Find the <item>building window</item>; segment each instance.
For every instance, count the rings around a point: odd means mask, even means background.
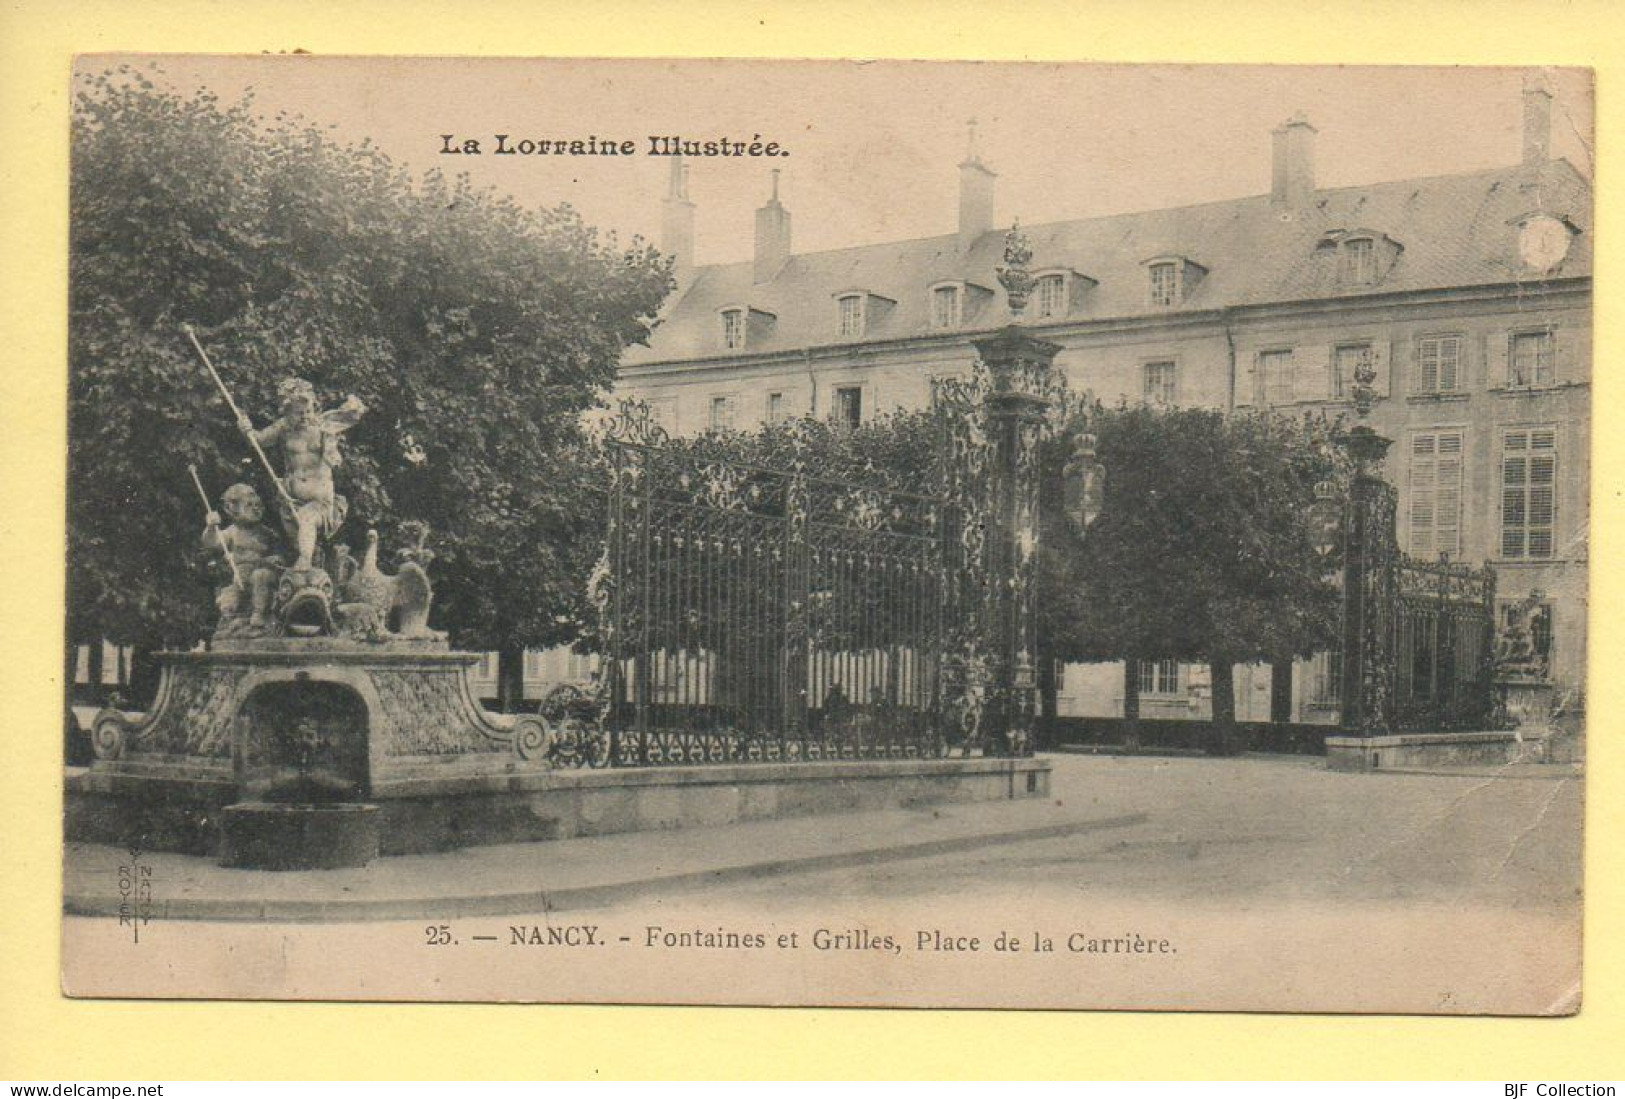
[[[734,398],[730,396],[713,396],[710,400],[708,422],[708,428],[713,431],[723,431],[732,429],[734,425]]]
[[[787,418],[784,393],[780,392],[772,392],[767,395],[765,405],[765,420],[770,425],[776,425],[784,422]]]
[[[1368,285],[1376,282],[1376,253],[1374,241],[1368,238],[1354,238],[1344,242],[1341,250],[1343,265],[1343,275],[1345,282],[1355,285]]]
[[[962,295],[961,288],[957,286],[943,286],[935,288],[932,292],[932,324],[935,329],[948,329],[957,327],[961,324],[962,314]]]
[[[843,337],[861,337],[864,332],[864,300],[861,294],[845,295],[838,299],[839,317],[839,334]]]
[[[1344,399],[1351,394],[1357,370],[1372,363],[1373,353],[1372,345],[1368,342],[1336,346],[1334,351],[1329,388],[1330,399]]]
[[[1180,691],[1179,663],[1174,660],[1158,660],[1156,661],[1141,661],[1138,666],[1139,690],[1141,695],[1177,695]]]
[[[1257,403],[1268,406],[1272,406],[1292,403],[1295,398],[1294,375],[1294,352],[1290,349],[1278,349],[1260,352],[1257,362]]]
[[[1459,391],[1461,379],[1461,359],[1462,337],[1458,335],[1423,336],[1418,342],[1414,386],[1418,393],[1450,393]]]
[[[539,681],[548,678],[546,672],[546,660],[547,652],[543,650],[534,650],[528,649],[524,651],[523,662],[523,673],[526,680],[533,681]]]
[[[1554,335],[1550,330],[1516,333],[1511,336],[1508,361],[1509,367],[1507,384],[1512,387],[1528,387],[1550,385],[1554,375]]]
[[[1180,279],[1179,264],[1172,262],[1160,262],[1151,265],[1149,269],[1151,304],[1155,306],[1170,306],[1180,301]]]
[[[855,428],[862,422],[862,388],[855,386],[835,388],[834,416],[836,423],[844,427]]]
[[[1311,664],[1311,704],[1321,706],[1334,706],[1341,702],[1342,653],[1334,650],[1315,654]]]
[[[1501,471],[1502,490],[1501,509],[1501,557],[1508,559],[1546,559],[1554,556],[1555,534],[1555,469],[1557,454],[1555,431],[1549,428],[1509,430],[1503,436]]]
[[[1412,436],[1409,470],[1409,551],[1418,557],[1431,558],[1441,553],[1457,556],[1460,551],[1460,534],[1463,434],[1460,430],[1418,433]]]
[[[1040,318],[1064,316],[1067,310],[1065,278],[1064,274],[1049,274],[1037,278],[1034,289],[1035,315]]]
[[[744,348],[746,340],[746,317],[743,308],[722,311],[723,341],[725,349],[732,350]]]
[[[1150,362],[1144,365],[1143,389],[1145,402],[1151,406],[1170,407],[1175,404],[1176,365],[1173,361]]]

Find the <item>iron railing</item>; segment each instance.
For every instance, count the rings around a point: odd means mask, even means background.
[[[948,508],[937,497],[835,478],[802,469],[774,469],[727,460],[656,438],[646,441],[611,440],[612,486],[608,550],[600,586],[604,651],[600,746],[562,754],[566,761],[626,766],[744,761],[899,758],[940,755],[945,746],[940,677],[947,572]]]

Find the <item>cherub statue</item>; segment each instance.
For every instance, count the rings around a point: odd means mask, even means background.
[[[219,513],[212,510],[207,513],[202,542],[207,550],[220,553],[231,569],[231,580],[216,593],[221,617],[218,632],[225,634],[259,634],[265,631],[279,569],[282,565],[280,540],[274,531],[263,523],[264,509],[258,493],[250,485],[239,483],[229,486],[222,498],[222,506],[231,524],[221,530]]]
[[[1506,617],[1496,643],[1496,667],[1504,673],[1544,675],[1546,671],[1545,662],[1537,648],[1534,636],[1533,620],[1545,597],[1543,592],[1535,590],[1523,599],[1510,603],[1506,609]]]

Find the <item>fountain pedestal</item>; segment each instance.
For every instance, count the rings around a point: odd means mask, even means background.
[[[380,851],[380,799],[441,798],[456,785],[490,790],[546,771],[547,726],[536,716],[509,717],[485,712],[470,689],[469,674],[480,657],[451,650],[440,640],[361,641],[319,637],[238,640],[218,643],[211,652],[161,653],[162,678],[154,707],[144,715],[104,709],[93,726],[96,761],[70,787],[69,837],[145,848],[221,854],[233,865],[286,869],[361,864]],[[466,842],[482,842],[476,828]]]

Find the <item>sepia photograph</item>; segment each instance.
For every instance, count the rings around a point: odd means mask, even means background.
[[[1546,1016],[1580,1011],[1591,427],[1594,88],[1587,69],[81,54],[71,74],[61,990],[70,997],[1286,1012]]]

